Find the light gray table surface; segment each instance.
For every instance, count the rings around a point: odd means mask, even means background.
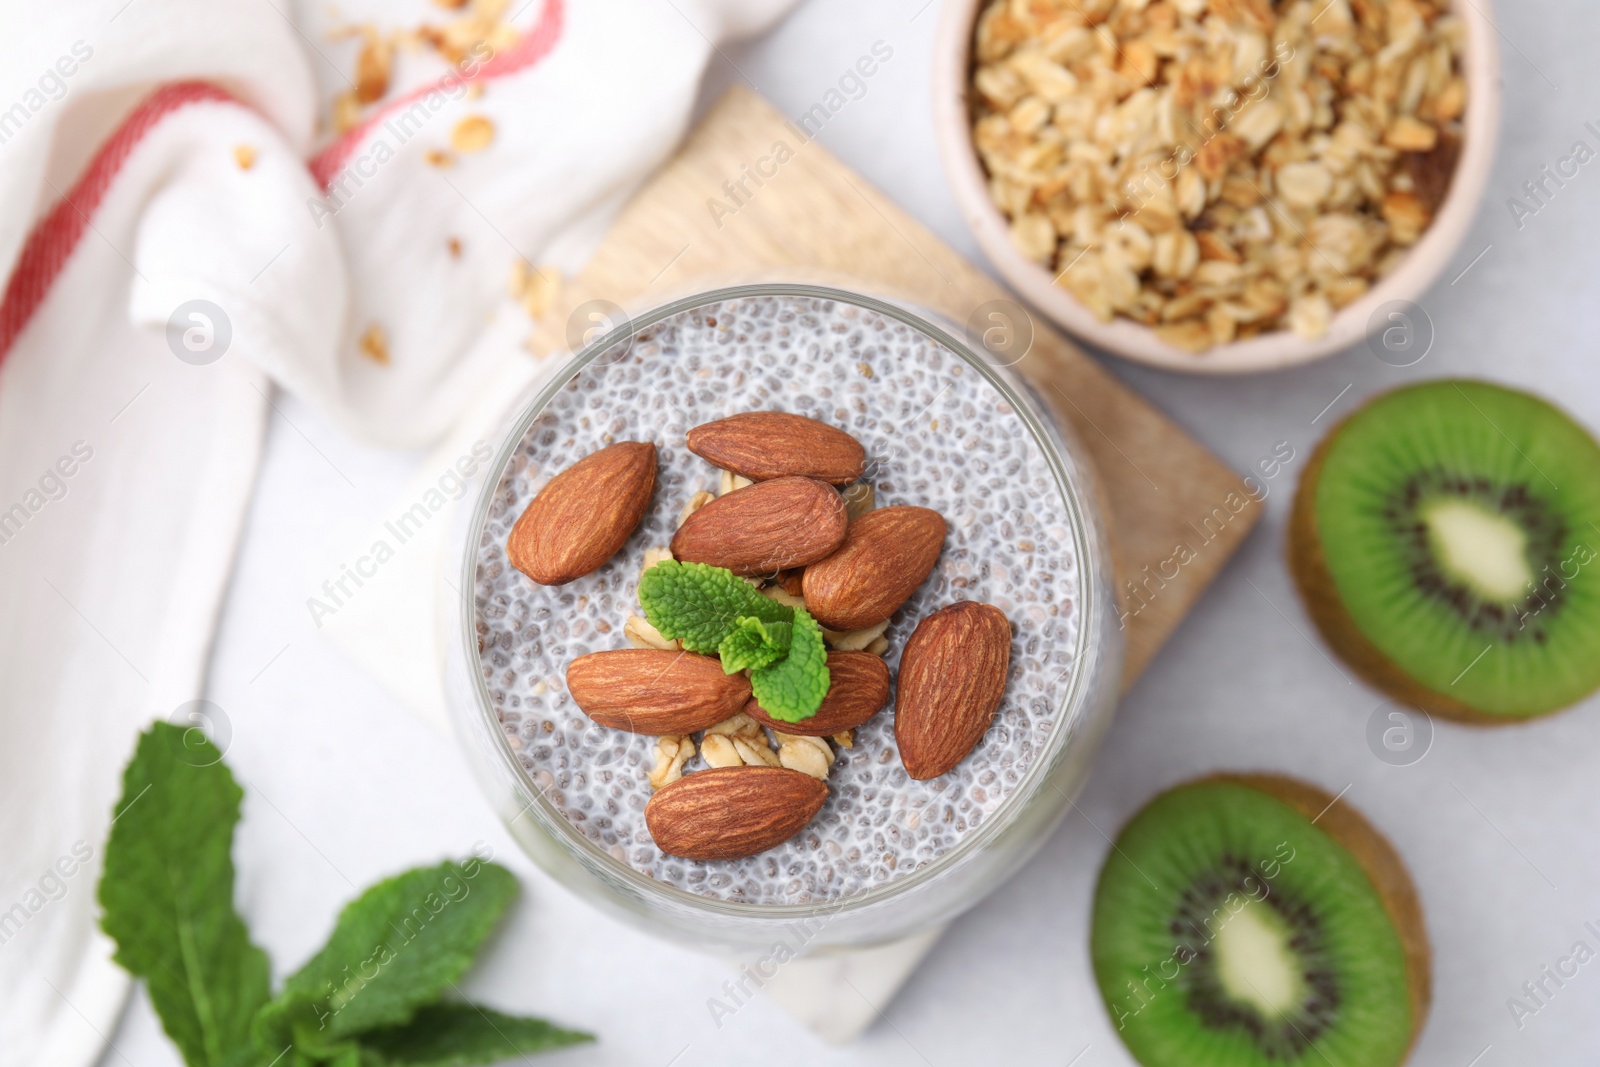
[[[1158,789],[1216,769],[1267,769],[1305,776],[1364,811],[1399,847],[1422,895],[1434,952],[1434,1006],[1412,1062],[1430,1067],[1591,1064],[1600,1052],[1600,961],[1587,964],[1518,1027],[1506,1002],[1581,940],[1600,950],[1600,857],[1600,699],[1533,726],[1484,731],[1440,724],[1427,757],[1408,767],[1386,765],[1367,747],[1367,721],[1382,699],[1327,654],[1297,602],[1282,560],[1285,518],[1294,482],[1320,432],[1370,394],[1423,377],[1477,375],[1539,391],[1599,428],[1600,162],[1591,163],[1519,228],[1505,204],[1530,177],[1600,129],[1600,6],[1567,0],[1499,6],[1506,116],[1487,200],[1455,263],[1421,302],[1438,333],[1432,352],[1416,366],[1395,370],[1361,347],[1302,370],[1229,380],[1174,376],[1110,362],[1111,369],[1241,471],[1286,441],[1298,458],[1271,486],[1266,518],[1124,701],[1079,806],[1016,879],[960,919],[868,1035],[846,1050],[830,1049],[769,1002],[757,1000],[717,1027],[705,1006],[729,973],[724,966],[607,919],[550,881],[517,852],[451,747],[314,633],[304,601],[402,489],[422,457],[364,448],[293,399],[281,399],[213,661],[210,697],[228,711],[234,733],[228,759],[247,789],[238,841],[239,903],[281,977],[320,945],[341,903],[381,875],[486,843],[523,878],[524,897],[467,988],[504,1010],[537,1012],[600,1033],[600,1045],[547,1058],[550,1065],[847,1064],[1130,1064],[1094,989],[1087,951],[1088,906],[1110,834]],[[801,114],[877,39],[895,50],[868,90],[827,125],[820,140],[953,245],[982,262],[961,223],[935,155],[928,92],[937,0],[806,0],[772,35],[714,58],[706,99],[743,76],[789,115]],[[131,1000],[103,1064],[178,1064],[141,992]]]

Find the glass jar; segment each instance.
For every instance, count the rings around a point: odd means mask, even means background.
[[[1052,419],[1021,377],[925,314],[893,301],[827,286],[771,282],[704,291],[620,322],[535,386],[507,419],[494,457],[456,514],[446,576],[464,595],[446,600],[441,628],[451,717],[486,792],[519,843],[545,870],[580,895],[653,931],[711,950],[760,948],[801,929],[808,949],[863,946],[895,940],[955,917],[1002,883],[1040,847],[1072,801],[1113,712],[1123,660],[1109,553],[1082,447]],[[948,496],[972,481],[952,506],[945,551],[927,583],[942,595],[915,613],[916,597],[894,617],[894,644],[902,646],[919,615],[958,598],[1000,600],[1017,633],[1006,697],[972,759],[991,770],[970,779],[913,783],[893,758],[889,708],[867,725],[877,752],[840,749],[828,803],[785,856],[786,871],[757,856],[740,877],[797,872],[788,894],[774,881],[737,883],[724,867],[663,858],[648,841],[641,812],[652,741],[588,724],[563,690],[564,665],[582,647],[623,647],[622,622],[630,612],[644,527],[607,566],[564,587],[536,587],[504,562],[503,536],[540,481],[617,435],[655,439],[663,457],[652,511],[676,513],[687,490],[676,470],[703,462],[681,450],[683,429],[727,414],[720,397],[739,392],[743,411],[760,404],[811,415],[865,436],[883,502],[919,504],[918,491]],[[965,547],[1046,523],[1070,566],[1030,557],[1047,541],[1017,540],[1017,555],[968,553]],[[921,413],[890,425],[882,412],[911,410],[932,394]],[[595,750],[594,763],[572,765],[573,745]],[[887,840],[906,854],[862,855]],[[934,456],[928,473],[912,449]],[[833,805],[853,815],[829,823]]]

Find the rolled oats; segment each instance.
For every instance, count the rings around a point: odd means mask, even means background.
[[[1278,193],[1284,202],[1292,207],[1308,211],[1315,210],[1327,199],[1333,188],[1333,176],[1326,167],[1316,162],[1298,162],[1284,165],[1276,174],[1276,185]]]
[[[1154,239],[1151,265],[1159,278],[1180,279],[1188,277],[1198,265],[1200,252],[1196,237],[1185,228],[1164,233]]]
[[[751,766],[781,766],[779,756],[769,746],[764,735],[757,737],[752,737],[745,735],[735,735],[730,738],[732,744],[745,764]]]
[[[775,735],[780,745],[777,756],[780,765],[825,781],[835,757],[826,738],[787,734],[775,731]]]
[[[823,632],[825,640],[830,647],[839,651],[854,651],[863,650],[886,631],[890,620],[885,620],[873,626],[854,631],[844,632],[831,631],[824,628]]]
[[[1465,27],[1437,0],[987,0],[975,28],[973,141],[988,173],[991,198],[1008,219],[1013,243],[1103,321],[1121,315],[1152,326],[1167,342],[1193,352],[1267,331],[1289,329],[1307,338],[1325,334],[1333,315],[1391,270],[1437,215],[1456,163],[1467,93],[1461,71]]]
[[[716,736],[731,737],[735,736],[758,737],[762,736],[762,728],[753,718],[741,711],[733,716],[706,729],[703,735],[707,737]]]
[[[648,773],[648,779],[653,789],[659,789],[681,778],[683,765],[695,755],[695,745],[689,736],[669,736],[659,738],[654,749],[656,761],[654,768]]]
[[[654,626],[641,616],[630,615],[624,624],[623,633],[626,640],[635,647],[676,651],[681,649],[681,645],[678,641],[666,639]]]
[[[873,485],[869,482],[862,481],[851,484],[841,491],[848,519],[853,520],[873,510],[875,506],[875,491]]]
[[[1319,294],[1308,294],[1292,301],[1287,316],[1290,328],[1301,337],[1314,338],[1323,335],[1326,331],[1332,316],[1332,305],[1326,297]]]
[[[695,493],[681,511],[678,523],[680,527],[691,516],[701,508],[715,499],[715,495],[707,491],[702,490]]]
[[[781,586],[775,585],[765,587],[760,591],[767,597],[779,603],[792,608],[803,608],[805,604],[802,596],[791,593]]]
[[[729,737],[718,734],[708,734],[701,740],[700,755],[707,765],[713,768],[733,767],[745,765],[743,760]]]
[[[1382,213],[1385,220],[1389,224],[1391,236],[1397,244],[1406,245],[1414,244],[1431,220],[1426,207],[1413,192],[1392,192],[1385,195],[1382,202]]]
[[[646,549],[644,553],[640,571],[641,575],[656,564],[674,559],[670,548],[662,546],[653,546]]]
[[[722,496],[753,484],[752,480],[740,475],[724,469],[721,473],[717,495]]]

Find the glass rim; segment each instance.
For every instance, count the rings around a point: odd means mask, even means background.
[[[702,290],[643,311],[585,346],[560,366],[521,412],[498,449],[477,499],[469,524],[460,578],[463,591],[473,590],[460,598],[462,649],[470,670],[480,724],[494,735],[493,747],[523,799],[522,810],[587,873],[603,881],[618,880],[641,899],[660,898],[692,911],[745,920],[787,921],[819,914],[861,910],[894,898],[951,872],[1008,828],[1066,753],[1074,722],[1086,709],[1087,682],[1092,669],[1104,669],[1090,644],[1099,637],[1104,610],[1101,573],[1110,561],[1101,557],[1094,524],[1085,517],[1083,496],[1093,494],[1092,483],[1077,484],[1068,470],[1082,467],[1071,455],[1060,429],[1022,379],[976,355],[970,347],[933,322],[889,300],[830,285],[764,281]],[[577,830],[534,781],[507,740],[485,681],[477,639],[477,569],[487,515],[512,457],[550,401],[597,358],[625,339],[686,311],[723,301],[763,297],[801,297],[852,304],[896,320],[946,348],[979,374],[1007,400],[1047,462],[1068,515],[1078,566],[1076,601],[1081,614],[1073,654],[1073,670],[1050,732],[1020,780],[986,820],[937,858],[903,876],[844,897],[814,900],[804,904],[764,904],[713,898],[654,879],[632,867]]]

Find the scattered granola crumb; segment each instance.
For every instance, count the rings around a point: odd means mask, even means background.
[[[424,161],[430,165],[442,168],[452,166],[455,158],[448,152],[438,149],[430,149],[424,153]]]
[[[471,115],[460,120],[452,130],[450,139],[452,147],[458,152],[469,153],[481,151],[491,144],[495,135],[495,127],[491,120],[481,115]]]
[[[359,124],[361,116],[361,106],[356,90],[351,89],[339,93],[335,98],[333,109],[333,125],[335,132],[341,134],[353,129]]]
[[[563,279],[560,271],[556,268],[548,266],[542,268],[536,267],[519,258],[513,262],[512,270],[508,283],[508,294],[521,304],[526,313],[534,320],[542,319],[554,304],[560,293]]]
[[[240,143],[233,148],[233,156],[238,167],[242,170],[250,170],[253,166],[257,157],[256,149],[252,145]]]
[[[380,36],[375,27],[365,26],[362,33],[363,44],[357,60],[355,93],[357,101],[363,105],[377,102],[387,93],[391,74],[394,49],[392,42]]]
[[[453,237],[449,237],[447,245],[449,253],[453,258],[460,258],[462,251],[462,244],[459,238]]]
[[[364,356],[381,365],[388,365],[391,361],[386,335],[380,326],[373,324],[368,327],[362,335],[359,342],[360,350]]]

